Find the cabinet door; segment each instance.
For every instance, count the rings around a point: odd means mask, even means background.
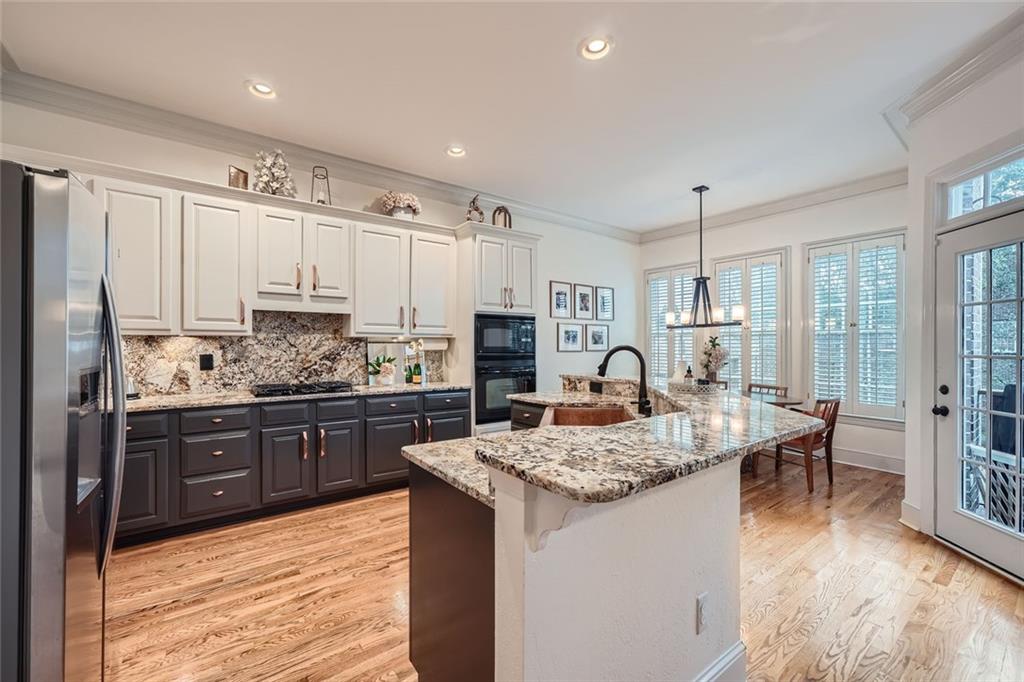
[[[453,238],[439,235],[415,234],[411,238],[411,333],[416,336],[449,335],[454,334],[456,257],[456,244]]]
[[[253,238],[255,214],[252,206],[229,200],[186,194],[184,198],[183,243],[183,330],[187,332],[251,333],[251,315],[246,305],[252,289]]]
[[[477,235],[476,248],[476,302],[478,311],[507,312],[507,296],[508,240]]]
[[[261,495],[262,503],[267,504],[302,498],[311,495],[313,490],[310,459],[311,457],[310,430],[308,426],[265,429],[261,430]]]
[[[317,493],[328,493],[358,488],[362,483],[363,452],[360,421],[359,419],[319,424],[318,432],[317,483]]]
[[[425,413],[424,418],[427,442],[436,442],[468,437],[471,435],[470,411],[466,410],[455,412],[441,412]]]
[[[525,313],[533,313],[535,308],[535,248],[533,244],[526,243],[509,240],[508,247],[509,268],[508,279],[508,285],[510,289],[510,311]]]
[[[177,333],[179,326],[178,267],[180,256],[175,220],[177,212],[171,190],[116,180],[101,178],[96,181],[96,195],[102,197],[108,216],[111,244],[111,273],[121,330],[125,333],[141,332],[146,334]]]
[[[117,524],[117,533],[153,528],[168,522],[168,440],[156,440],[131,442],[126,445],[121,500]]]
[[[405,416],[373,418],[366,418],[366,482],[371,483],[405,479],[408,475],[408,463],[401,454],[402,447],[414,444],[418,441],[419,425],[417,412]]]
[[[258,211],[257,230],[257,249],[258,253],[257,274],[257,289],[259,293],[286,294],[301,300],[303,268],[302,216],[295,212],[273,208],[260,207]]]
[[[307,235],[309,247],[306,272],[309,278],[306,289],[313,298],[346,299],[350,297],[352,273],[351,243],[353,229],[351,223],[318,216],[304,216],[304,229]]]
[[[355,311],[355,332],[365,334],[404,334],[409,326],[409,269],[410,234],[402,229],[381,226],[359,225],[357,229],[355,269],[356,276]]]

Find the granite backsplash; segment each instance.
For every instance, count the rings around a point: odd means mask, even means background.
[[[142,395],[243,390],[260,383],[289,383],[322,380],[346,380],[358,385],[367,383],[366,338],[344,337],[342,319],[339,315],[254,311],[252,336],[193,337],[185,336],[128,336],[124,338],[126,371]],[[444,381],[443,351],[426,351],[425,356],[430,381]],[[199,354],[212,353],[214,369],[203,371],[199,370]]]

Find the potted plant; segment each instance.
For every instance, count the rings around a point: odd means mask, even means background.
[[[392,385],[394,381],[395,371],[395,357],[383,355],[379,355],[368,363],[368,372],[371,385],[375,384],[382,385]]]
[[[380,198],[382,210],[385,214],[408,220],[412,220],[421,213],[421,207],[419,199],[413,194],[409,193],[399,193],[389,190]]]
[[[711,336],[705,344],[702,353],[701,365],[704,370],[705,376],[708,382],[717,382],[717,372],[727,364],[728,354],[728,350],[720,344],[717,336]]]

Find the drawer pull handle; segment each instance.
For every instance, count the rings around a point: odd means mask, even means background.
[[[432,426],[433,424],[431,418],[428,417],[426,420],[427,428],[427,441],[428,443],[433,441]]]
[[[126,428],[126,432],[128,432],[132,431],[133,427],[131,425],[127,425]]]
[[[217,490],[212,493],[213,498],[214,497],[218,497],[223,495],[224,491],[222,490]]]
[[[451,403],[451,399],[449,398],[450,399],[445,399],[446,404],[447,403]]]
[[[412,423],[414,431],[414,444],[420,444],[420,429],[419,422],[415,419]]]
[[[298,290],[301,290],[302,278],[302,272],[301,263],[296,262],[296,284],[295,288]]]
[[[531,418],[532,415],[530,413],[526,412],[522,413],[522,415],[523,418]]]
[[[397,404],[395,403],[390,403],[389,406],[391,408],[396,408],[397,406]]]
[[[216,457],[223,455],[223,450],[216,450],[211,452],[211,456]]]
[[[302,460],[308,460],[308,432],[303,430],[302,435]]]
[[[211,418],[211,422],[215,424],[217,424],[222,423],[223,419],[224,418],[217,417],[213,417],[215,418]]]
[[[319,428],[319,457],[323,459],[326,455],[326,434],[324,428]]]

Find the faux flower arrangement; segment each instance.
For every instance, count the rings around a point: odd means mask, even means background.
[[[392,215],[396,210],[405,209],[410,210],[415,215],[420,215],[422,208],[419,200],[413,193],[399,193],[389,190],[380,198],[382,209],[385,214]]]
[[[729,354],[727,349],[720,344],[717,336],[713,336],[708,339],[703,348],[701,365],[705,372],[705,377],[710,381],[715,381],[717,378],[717,372],[727,364]]]
[[[382,355],[378,355],[374,360],[368,363],[368,372],[371,377],[376,377],[377,381],[382,385],[389,385],[393,383],[396,369],[395,364],[396,357]]]

